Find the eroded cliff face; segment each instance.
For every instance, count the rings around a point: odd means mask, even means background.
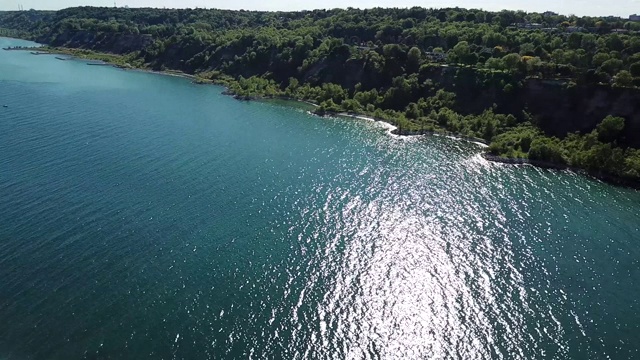
[[[521,115],[524,110],[532,115],[537,125],[547,134],[561,138],[572,132],[589,133],[608,115],[623,117],[626,121],[624,133],[620,140],[624,145],[640,148],[640,89],[626,88],[617,88],[604,85],[596,85],[570,86],[568,81],[560,80],[526,79],[509,92],[505,91],[500,79],[495,78],[483,81],[480,77],[471,75],[471,69],[462,70],[448,67],[431,70],[429,76],[434,82],[457,95],[457,111],[464,113],[478,113],[495,105],[497,112]]]
[[[359,83],[362,83],[372,79],[365,79],[365,71],[363,65],[363,61],[350,59],[335,58],[322,61],[317,63],[305,70],[302,77],[304,82],[309,82],[314,85],[320,85],[324,83],[332,83],[339,84],[345,88],[352,89]]]
[[[123,54],[142,50],[153,43],[153,39],[151,35],[143,34],[107,33],[97,33],[86,31],[74,31],[68,30],[56,36],[54,39],[38,39],[39,42],[47,43],[53,46],[59,46],[63,47],[87,49],[118,54]]]
[[[567,87],[567,83],[560,81],[550,81],[532,79],[527,81],[517,97],[517,105],[527,109],[536,117],[538,124],[547,134],[564,138],[566,134],[578,131],[582,133],[591,132],[607,115],[620,116],[626,119],[624,134],[621,140],[626,145],[634,147],[640,147],[640,90],[627,88],[615,88],[600,85]]]

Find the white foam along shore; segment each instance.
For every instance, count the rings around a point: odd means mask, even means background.
[[[345,113],[338,113],[337,116],[345,117],[373,122],[386,129],[389,134],[393,136],[398,136],[400,135],[393,134],[393,131],[397,129],[397,127],[385,121],[376,119],[372,117],[364,116],[366,115],[361,115]]]
[[[351,118],[358,119],[375,122],[377,124],[386,129],[388,133],[392,136],[414,136],[412,135],[404,135],[394,134],[393,131],[397,129],[397,127],[383,120],[376,119],[372,117],[361,115],[346,113],[337,113],[338,116]],[[437,136],[444,136],[450,139],[464,141],[472,143],[484,148],[488,148],[487,144],[481,141],[481,139],[469,138],[460,136],[450,135],[443,135],[436,133],[428,133],[428,135]]]

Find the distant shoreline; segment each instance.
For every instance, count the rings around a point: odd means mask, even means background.
[[[70,58],[65,60],[74,60],[81,61],[86,60],[103,62],[101,63],[87,63],[87,65],[100,65],[109,66],[120,69],[125,70],[137,71],[160,75],[179,77],[189,79],[195,82],[203,80],[195,75],[188,74],[177,70],[169,70],[161,71],[138,67],[132,66],[125,66],[108,62],[96,57],[91,57],[91,54],[86,54],[88,57],[80,57],[70,51],[61,48],[41,47],[23,47],[19,48],[13,48],[9,50],[2,49],[6,51],[30,51],[32,55],[66,55]]]
[[[220,83],[176,70],[159,71],[141,67],[127,66],[111,63],[97,57],[100,53],[93,52],[96,58],[91,57],[92,53],[88,53],[83,57],[76,56],[72,51],[59,48],[43,47],[24,47],[10,50],[31,51],[33,55],[58,54],[66,55],[75,60],[84,60],[103,61],[105,66],[110,66],[124,70],[137,71],[152,74],[184,78],[188,79],[197,84],[208,84],[226,87],[222,94],[231,96],[240,101],[266,101],[274,99],[302,103],[318,108],[317,104],[304,100],[281,96],[243,96],[232,93],[224,83]],[[590,176],[613,185],[624,186],[640,190],[640,182],[616,176],[600,173],[590,172],[582,169],[572,168],[566,165],[520,158],[516,159],[497,156],[484,151],[480,154],[486,160],[492,162],[513,165],[529,165],[544,169],[567,170]],[[431,131],[399,131],[397,126],[387,119],[379,119],[366,114],[343,112],[339,113],[327,112],[327,115],[332,116],[371,121],[384,124],[388,134],[394,136],[440,135]],[[455,140],[466,141],[487,148],[488,144],[483,139],[467,137],[455,134],[446,133],[441,135]]]

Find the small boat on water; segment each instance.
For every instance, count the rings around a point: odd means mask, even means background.
[[[69,60],[68,58],[56,57],[55,56],[56,59],[64,61]]]
[[[3,105],[3,108],[8,108],[8,105]]]

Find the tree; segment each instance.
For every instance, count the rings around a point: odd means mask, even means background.
[[[594,171],[618,174],[624,172],[624,154],[621,148],[614,147],[608,143],[597,143],[584,154],[583,162],[583,166],[588,169]]]
[[[526,65],[526,68],[529,73],[533,73],[541,64],[542,62],[540,58],[536,57],[524,57],[522,58]]]
[[[298,88],[299,86],[299,81],[295,78],[291,77],[289,80],[289,84],[287,88],[286,89],[286,93],[290,96],[294,94]]]
[[[596,67],[600,67],[603,63],[610,59],[610,55],[609,54],[600,52],[595,54],[592,59],[592,65]]]
[[[521,45],[520,46],[520,55],[524,56],[526,55],[530,56],[534,55],[535,47],[535,45],[531,43],[525,43]]]
[[[624,43],[621,39],[617,34],[612,34],[614,35],[609,35],[609,36],[606,40],[607,47],[611,50],[618,51],[622,51],[624,48]]]
[[[489,142],[491,141],[495,134],[495,125],[493,121],[492,120],[488,120],[484,129],[484,131],[482,135],[483,139]]]
[[[420,49],[416,47],[412,47],[409,51],[407,57],[407,61],[410,68],[410,71],[413,72],[417,71],[419,67],[422,60],[422,53]]]
[[[475,22],[476,20],[476,14],[472,13],[468,13],[465,18],[466,21],[469,22]]]
[[[587,34],[582,37],[581,42],[581,48],[586,50],[589,51],[593,51],[596,47],[596,43],[597,37],[593,34]]]
[[[357,101],[353,99],[347,99],[342,102],[341,106],[345,111],[350,112],[358,112],[362,111],[363,108],[361,104]]]
[[[582,43],[583,35],[583,34],[576,32],[572,32],[569,36],[567,40],[567,45],[572,49],[579,49]]]
[[[598,138],[600,141],[607,142],[611,142],[618,138],[624,129],[625,125],[625,119],[621,117],[614,117],[609,115],[597,126]]]
[[[625,175],[630,177],[634,177],[636,178],[640,177],[640,151],[638,150],[629,149],[625,160],[626,170],[627,168]]]
[[[623,67],[623,62],[622,60],[614,59],[609,59],[602,64],[600,68],[603,71],[613,76],[614,75]]]
[[[561,148],[556,138],[552,138],[538,137],[531,142],[530,148],[528,154],[529,158],[533,160],[547,161],[552,162],[558,164],[564,164],[565,162],[564,158],[562,154]]]
[[[469,56],[471,52],[470,50],[469,43],[466,41],[459,41],[453,48],[451,52],[452,58],[454,62],[458,62],[463,63]]]
[[[614,80],[613,85],[617,87],[633,87],[633,77],[630,72],[625,70],[621,70],[614,78]]]
[[[407,107],[405,113],[406,117],[410,119],[417,119],[422,116],[422,114],[417,104],[415,103],[410,103]]]
[[[507,41],[507,37],[502,34],[498,32],[490,31],[483,35],[482,40],[485,46],[489,47],[493,47],[506,44],[508,40]]]
[[[521,62],[521,58],[519,54],[513,53],[512,53],[503,57],[503,61],[507,68],[508,69],[512,71],[517,69],[518,64]]]
[[[496,58],[488,58],[485,64],[485,67],[489,69],[499,70],[503,70],[505,67],[504,61],[502,59]]]

